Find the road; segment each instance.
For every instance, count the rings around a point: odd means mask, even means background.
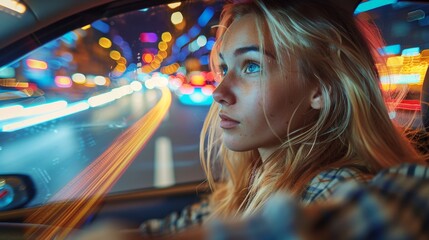
[[[8,133],[1,133],[0,140],[0,174],[20,173],[30,175],[35,182],[37,191],[35,199],[29,204],[33,205],[46,202],[110,147],[119,136],[152,109],[159,100],[161,95],[159,90],[148,90],[144,92],[137,92],[111,103],[66,117],[16,131]],[[208,107],[186,106],[180,104],[173,93],[171,106],[166,117],[156,131],[118,181],[109,192],[118,192],[134,190],[144,188],[161,187],[188,182],[199,181],[205,178],[199,162],[198,150],[199,146],[199,135]]]

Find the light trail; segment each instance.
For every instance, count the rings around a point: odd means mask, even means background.
[[[2,126],[0,125],[2,131],[5,132],[10,132],[14,131],[31,126],[41,123],[73,114],[79,112],[83,111],[88,109],[89,107],[88,103],[81,101],[82,102],[77,102],[69,105],[69,106],[53,112],[49,112],[45,114],[39,115],[29,118],[10,123],[5,124]],[[66,106],[67,104],[68,103],[63,104]]]
[[[24,108],[24,107],[20,105],[16,105],[10,106],[4,108],[0,108],[0,119],[1,121],[9,119],[18,118],[22,117],[35,116],[49,113],[67,108],[68,103],[66,101],[60,100],[62,101],[58,101],[45,104],[41,104],[36,106],[28,107]]]
[[[17,105],[0,108],[0,131],[5,132],[11,132],[39,124],[87,110],[91,107],[98,107],[104,104],[112,102],[132,93],[140,91],[142,88],[142,84],[137,81],[133,81],[131,84],[112,89],[110,92],[103,93],[85,100],[73,103],[68,103],[63,100],[51,103],[43,104],[36,106],[23,108],[23,106]]]
[[[143,117],[118,137],[111,146],[52,198],[53,201],[58,201],[65,200],[64,202],[50,206],[41,207],[27,218],[25,222],[41,224],[51,226],[49,229],[31,229],[25,233],[29,239],[63,239],[67,237],[73,229],[76,229],[97,207],[105,195],[117,181],[129,166],[159,126],[166,115],[171,104],[171,93],[169,89],[163,87],[162,92],[162,96],[158,103]]]

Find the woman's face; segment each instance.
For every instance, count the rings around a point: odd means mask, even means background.
[[[292,132],[302,126],[311,109],[311,101],[315,92],[310,88],[305,88],[302,84],[298,84],[297,73],[292,70],[284,80],[281,73],[280,67],[275,60],[272,43],[264,43],[265,52],[259,50],[260,42],[255,28],[256,24],[253,15],[248,14],[235,21],[225,34],[221,44],[219,55],[219,71],[223,74],[223,79],[213,94],[214,100],[220,104],[219,116],[221,120],[220,126],[223,130],[223,141],[228,148],[234,151],[245,151],[257,148],[264,160],[282,143],[279,137],[284,140],[287,135],[288,129]],[[292,67],[293,62],[285,61]]]

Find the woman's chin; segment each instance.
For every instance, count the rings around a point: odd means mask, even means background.
[[[224,144],[229,150],[237,152],[241,152],[248,151],[254,149],[254,148],[244,145],[243,142],[232,142],[224,141]]]

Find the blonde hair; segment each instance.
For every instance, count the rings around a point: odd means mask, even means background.
[[[279,190],[285,190],[298,196],[302,193],[311,179],[324,170],[342,167],[353,167],[362,172],[362,177],[369,176],[384,168],[403,162],[423,162],[422,158],[389,117],[385,101],[386,95],[381,90],[380,83],[375,63],[376,46],[372,46],[364,34],[376,36],[377,32],[371,30],[366,22],[354,18],[351,13],[343,14],[337,9],[321,0],[304,1],[299,0],[279,1],[268,1],[256,0],[250,2],[229,4],[224,7],[217,33],[217,41],[211,55],[212,71],[222,42],[222,37],[234,21],[247,14],[252,14],[256,20],[256,26],[262,49],[266,41],[272,41],[276,55],[276,61],[281,67],[285,81],[291,68],[286,64],[293,59],[299,74],[300,84],[319,86],[324,100],[323,106],[315,119],[300,129],[290,131],[276,153],[271,156],[269,160],[262,162],[257,149],[244,152],[234,152],[226,148],[222,143],[222,133],[219,127],[219,104],[215,102],[211,107],[201,133],[200,153],[202,165],[207,175],[208,181],[213,190],[214,215],[218,217],[241,217],[250,215],[258,211],[272,193]],[[264,31],[268,32],[272,39],[264,39]],[[220,176],[215,174],[219,166],[221,171]]]

